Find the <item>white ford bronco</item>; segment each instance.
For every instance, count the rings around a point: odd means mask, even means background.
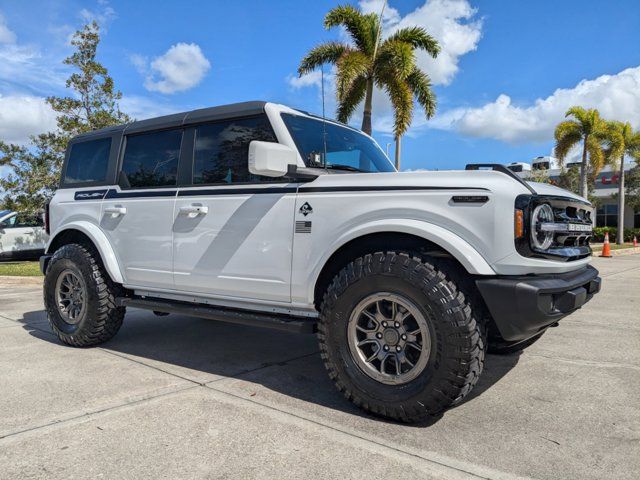
[[[526,183],[501,165],[468,165],[467,171],[397,172],[374,140],[356,129],[284,106],[262,102],[247,102],[144,120],[80,135],[70,142],[59,188],[47,208],[46,223],[50,239],[40,265],[45,274],[44,299],[51,327],[63,343],[84,348],[112,339],[123,322],[126,307],[149,309],[159,314],[176,313],[264,327],[318,333],[321,355],[331,378],[348,399],[369,412],[403,421],[419,421],[461,401],[479,379],[487,350],[499,353],[517,351],[535,342],[547,329],[591,299],[601,289],[597,270],[589,266],[593,207],[581,197],[547,184]]]

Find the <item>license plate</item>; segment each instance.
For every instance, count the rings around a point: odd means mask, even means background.
[[[569,224],[568,225],[568,230],[574,232],[592,232],[593,228],[592,225],[588,224],[581,224],[571,223]]]

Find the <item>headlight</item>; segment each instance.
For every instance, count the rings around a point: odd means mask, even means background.
[[[547,222],[554,222],[554,212],[550,205],[546,204],[541,204],[534,209],[531,218],[531,239],[533,247],[540,250],[547,250],[552,245],[554,237],[554,231],[543,231],[541,228],[541,224]]]

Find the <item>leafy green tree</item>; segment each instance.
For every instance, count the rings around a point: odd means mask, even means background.
[[[105,67],[96,60],[97,48],[100,42],[99,27],[95,21],[75,33],[71,42],[76,51],[63,62],[75,69],[66,82],[66,86],[72,91],[72,95],[67,97],[48,97],[47,101],[53,110],[57,112],[57,130],[31,137],[30,145],[24,147],[0,141],[0,166],[9,166],[10,172],[6,178],[0,178],[0,187],[6,192],[2,203],[7,207],[21,211],[36,212],[42,210],[45,203],[54,193],[59,181],[60,171],[68,141],[77,134],[130,121],[129,117],[120,110],[119,101],[123,95],[115,89],[113,80]]]
[[[394,134],[396,138],[396,165],[399,169],[400,155],[400,139],[411,124],[415,99],[424,109],[427,118],[432,118],[436,109],[436,101],[428,75],[416,66],[416,50],[424,50],[434,58],[439,54],[440,48],[437,41],[422,28],[414,27],[400,29],[381,42],[381,18],[374,13],[364,14],[352,5],[337,6],[328,12],[324,20],[325,28],[344,26],[351,39],[351,43],[328,42],[315,47],[302,59],[298,71],[299,76],[307,74],[326,63],[336,65],[336,94],[338,102],[337,117],[339,121],[347,122],[360,103],[364,102],[361,130],[370,135],[372,131],[372,101],[374,86],[383,89],[389,97],[394,109]]]
[[[602,144],[606,140],[607,132],[606,122],[600,116],[597,109],[585,109],[575,105],[567,111],[565,117],[573,117],[573,119],[564,121],[557,125],[555,131],[555,138],[556,144],[554,149],[555,155],[562,163],[572,148],[582,142],[582,160],[580,170],[580,185],[578,194],[586,198],[588,194],[588,178],[590,173],[593,178],[597,175],[604,165],[605,161]]]
[[[634,131],[629,122],[625,123],[617,121],[612,121],[607,123],[607,141],[608,145],[605,151],[605,157],[612,166],[617,165],[619,169],[618,202],[618,217],[617,244],[624,244],[624,239],[623,231],[624,223],[625,195],[625,175],[624,166],[625,156],[629,156],[640,162],[640,132]]]

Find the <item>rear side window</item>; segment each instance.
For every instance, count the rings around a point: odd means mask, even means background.
[[[265,181],[272,182],[280,181],[270,177],[263,177],[250,174],[248,170],[248,151],[250,142],[254,140],[272,142],[278,142],[266,116],[260,116],[202,125],[196,128],[193,174],[193,184],[224,184],[249,183]]]
[[[182,137],[182,130],[169,130],[158,132],[129,136],[126,140],[126,145],[123,160],[122,171],[130,188],[149,187],[176,186],[176,181],[179,156]]]
[[[65,174],[64,183],[69,184],[84,183],[103,182],[106,180],[111,142],[111,138],[94,140],[76,143],[72,145],[67,164]]]

